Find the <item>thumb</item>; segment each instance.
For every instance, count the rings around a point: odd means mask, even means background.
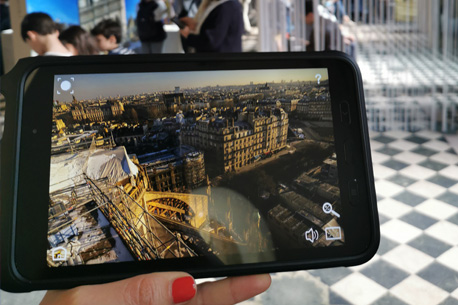
[[[185,303],[193,298],[196,293],[196,285],[194,279],[188,274],[180,272],[165,272],[142,275],[112,283],[97,285],[83,286],[64,291],[51,291],[46,294],[41,305],[55,305],[59,304],[72,305],[88,305],[92,304],[105,305],[168,305]]]

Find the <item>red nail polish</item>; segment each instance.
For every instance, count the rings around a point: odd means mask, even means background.
[[[192,277],[188,276],[189,277],[185,277],[179,278],[175,280],[174,281],[172,285],[172,295],[174,303],[177,304],[185,302],[190,300],[195,296],[196,292],[196,285],[194,280]]]

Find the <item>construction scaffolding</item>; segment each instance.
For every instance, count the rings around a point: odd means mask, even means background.
[[[365,88],[367,115],[370,129],[377,131],[394,130],[416,131],[422,129],[439,130],[443,132],[455,132],[457,127],[458,89],[458,4],[456,0],[342,0],[332,1],[312,0],[258,0],[257,4],[260,33],[259,38],[259,51],[307,51],[311,45],[315,51],[328,50],[338,50],[346,52],[355,58],[361,70]],[[307,6],[313,3],[313,20],[306,17]]]
[[[114,188],[104,181],[100,181],[96,182],[85,175],[93,199],[99,208],[128,246],[131,252],[136,255],[137,260],[152,260],[161,259],[169,257],[198,256],[181,238],[181,236],[171,231],[144,207],[118,186]],[[160,237],[157,228],[162,232]],[[111,192],[111,198],[106,194]]]
[[[80,257],[82,253],[95,252],[94,248],[98,249],[100,255],[109,251],[100,252],[98,244],[105,242],[111,238],[103,232],[100,219],[91,225],[83,218],[90,217],[91,213],[100,211],[108,222],[107,225],[112,227],[135,260],[153,260],[178,257],[193,257],[198,255],[185,241],[188,237],[178,232],[173,232],[148,211],[148,207],[143,205],[136,200],[120,186],[111,183],[106,179],[94,180],[83,174],[70,180],[80,182],[73,186],[54,192],[50,194],[50,210],[48,234],[50,245],[54,247],[62,243],[72,244],[70,264],[77,264],[86,263],[87,259]],[[74,237],[83,235],[88,232],[99,237],[94,239],[86,239],[82,242],[74,241]],[[138,193],[138,197],[143,195]],[[94,255],[89,257],[94,259]],[[83,222],[82,226],[79,222]]]

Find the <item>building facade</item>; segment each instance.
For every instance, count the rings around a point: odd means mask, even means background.
[[[184,101],[184,94],[182,93],[170,93],[166,94],[163,94],[162,97],[165,104],[167,108],[170,108],[180,106]]]
[[[238,114],[237,120],[229,118],[205,118],[194,123],[183,126],[181,130],[181,140],[183,144],[193,146],[204,151],[215,160],[217,169],[224,172],[239,170],[245,166],[259,160],[264,156],[269,155],[286,147],[287,142],[288,122],[288,115],[283,109],[278,108],[272,110],[260,112],[242,112]]]
[[[100,122],[110,120],[114,118],[123,114],[124,110],[123,104],[119,101],[110,101],[105,104],[100,103],[93,105],[86,105],[79,103],[73,104],[71,108],[71,113],[74,120],[78,122],[87,120],[93,122]]]
[[[312,120],[327,121],[332,121],[332,112],[330,100],[321,98],[320,100],[310,101],[302,101],[298,102],[296,109],[297,113],[304,115],[306,119]]]
[[[199,151],[194,151],[188,152],[181,156],[180,153],[179,153],[166,150],[138,157],[142,166],[146,169],[150,182],[151,188],[153,191],[164,192],[185,192],[189,190],[197,188],[205,184],[206,180],[206,175],[204,159],[204,154]]]

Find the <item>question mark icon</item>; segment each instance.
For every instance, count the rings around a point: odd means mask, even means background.
[[[319,86],[320,82],[322,76],[319,74],[316,74],[315,77],[317,79],[317,83]]]

